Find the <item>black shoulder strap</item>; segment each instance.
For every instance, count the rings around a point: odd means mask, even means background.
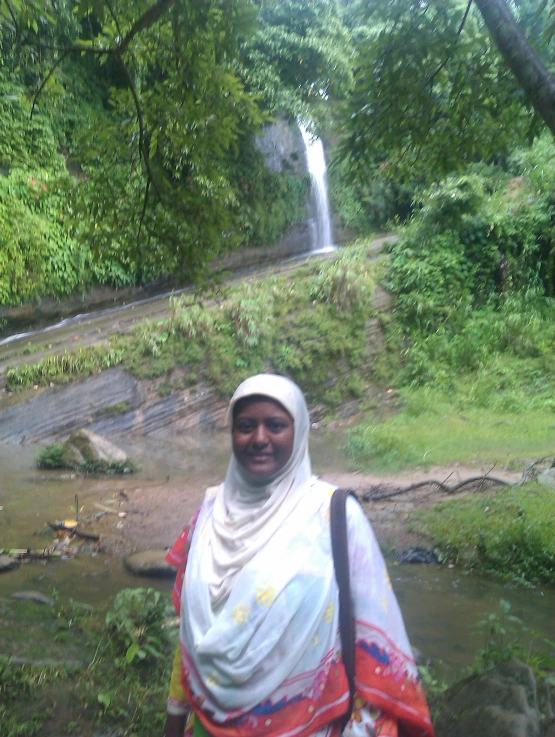
[[[354,618],[351,595],[349,564],[346,513],[346,502],[349,495],[356,497],[354,491],[338,488],[333,493],[330,505],[330,518],[331,540],[335,574],[339,592],[339,619],[343,661],[349,684],[350,695],[348,711],[343,718],[341,732],[345,729],[350,719],[353,708],[355,689],[355,635]]]

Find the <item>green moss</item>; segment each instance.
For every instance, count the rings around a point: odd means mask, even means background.
[[[124,414],[128,412],[132,409],[130,402],[124,401],[102,408],[93,414],[96,418],[101,417],[113,417],[118,416]]]
[[[62,469],[66,467],[63,457],[64,449],[63,445],[59,444],[50,444],[40,452],[37,461],[37,467],[40,469],[50,470],[55,469]]]

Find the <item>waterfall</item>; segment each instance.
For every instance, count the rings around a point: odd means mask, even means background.
[[[313,221],[311,250],[318,252],[329,251],[334,249],[327,186],[326,165],[323,146],[321,140],[316,136],[309,133],[304,124],[300,121],[299,126],[305,146],[308,171],[312,179],[312,187],[311,198],[313,202],[315,214]]]

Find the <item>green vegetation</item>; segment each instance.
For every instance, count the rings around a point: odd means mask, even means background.
[[[13,305],[46,296],[59,297],[89,290],[100,284],[122,287],[170,275],[181,281],[201,279],[207,264],[233,249],[275,243],[292,224],[304,219],[309,179],[285,156],[282,173],[268,171],[255,139],[274,118],[310,118],[317,106],[345,95],[352,81],[352,55],[341,6],[327,0],[296,1],[283,6],[246,0],[202,0],[196,3],[159,3],[155,9],[118,0],[109,3],[60,0],[54,15],[49,0],[27,0],[0,5],[0,96],[3,102],[0,112],[0,305]]]
[[[511,612],[511,604],[504,599],[500,599],[499,613],[493,612],[488,615],[486,619],[479,622],[478,627],[483,630],[485,638],[484,646],[477,654],[475,663],[470,672],[478,672],[489,668],[495,664],[517,658],[531,666],[537,677],[548,680],[546,687],[553,677],[552,671],[555,667],[555,642],[547,638],[543,633],[532,630],[520,619]]]
[[[121,350],[102,346],[94,346],[73,352],[67,351],[60,355],[49,356],[34,364],[23,364],[16,368],[8,369],[6,376],[8,390],[16,390],[34,386],[47,386],[53,382],[64,383],[79,377],[87,376],[108,368],[119,365],[123,359],[123,354]]]
[[[497,666],[517,660],[529,666],[533,671],[538,687],[538,706],[545,722],[549,723],[550,713],[549,701],[541,694],[549,694],[553,684],[553,672],[555,668],[555,642],[547,637],[544,633],[532,630],[519,618],[512,613],[510,602],[500,598],[498,612],[490,612],[484,620],[478,622],[476,628],[484,636],[484,645],[476,654],[473,663],[460,674],[460,682],[483,675]],[[458,714],[452,714],[453,725],[446,725],[444,709],[454,694],[448,694],[448,684],[436,675],[436,667],[418,666],[427,695],[433,723],[437,730],[447,734],[454,729]],[[459,677],[454,687],[458,689]]]
[[[368,259],[368,244],[364,242],[334,257],[306,267],[293,276],[273,277],[263,281],[252,281],[231,289],[212,304],[199,304],[189,297],[171,298],[172,316],[167,322],[141,324],[131,336],[115,336],[111,348],[95,347],[44,359],[37,364],[24,364],[7,371],[8,387],[14,389],[65,381],[121,364],[139,378],[164,378],[163,393],[202,381],[210,382],[223,396],[230,396],[240,381],[253,373],[265,370],[275,370],[290,375],[301,384],[312,402],[324,401],[328,407],[335,407],[347,399],[364,398],[373,360],[367,334],[367,322],[373,314],[372,298],[379,267]]]
[[[460,383],[452,395],[430,388],[402,391],[396,397],[398,410],[393,417],[357,427],[349,432],[347,451],[357,467],[392,471],[413,466],[427,467],[457,463],[473,466],[507,467],[516,470],[521,469],[534,458],[552,455],[555,445],[555,413],[551,406],[552,378],[543,397],[533,395],[533,381],[527,388],[496,393],[495,376],[493,382],[488,381],[480,392],[482,403],[471,394],[473,387],[470,381]]]
[[[106,730],[143,737],[161,733],[165,719],[165,704],[177,634],[176,629],[168,626],[168,619],[174,612],[168,597],[152,589],[126,589],[117,595],[110,610],[106,614],[75,602],[59,607],[50,615],[37,605],[26,602],[24,612],[15,604],[4,604],[3,623],[17,633],[19,617],[27,620],[27,637],[42,638],[49,643],[48,655],[67,656],[78,650],[82,665],[58,666],[17,665],[7,657],[0,658],[0,712],[3,737],[33,737],[50,731],[85,734]],[[38,616],[30,624],[29,617],[36,608]]]
[[[124,365],[139,378],[163,376],[172,384],[172,372],[178,368],[175,388],[204,380],[215,386],[223,396],[230,396],[240,381],[253,373],[268,370],[289,374],[302,385],[312,401],[322,401],[333,408],[346,399],[364,396],[365,384],[361,377],[369,372],[366,324],[372,312],[371,298],[376,279],[376,266],[368,261],[366,244],[362,244],[333,259],[327,260],[296,273],[295,277],[273,277],[260,282],[252,281],[231,290],[213,305],[201,305],[185,297],[172,299],[173,314],[169,322],[142,328],[135,336],[117,341],[125,353]]]
[[[63,457],[64,453],[64,448],[62,444],[48,444],[39,454],[37,460],[37,467],[41,469],[50,470],[62,469],[66,467],[66,465]]]
[[[425,533],[431,536],[444,558],[482,572],[510,581],[535,584],[552,583],[555,579],[555,492],[531,482],[524,487],[520,487],[480,493],[468,498],[435,505],[431,510],[419,511],[416,516]]]
[[[131,458],[124,461],[102,461],[88,460],[83,463],[77,463],[68,459],[63,445],[57,444],[49,444],[40,452],[37,458],[37,468],[45,470],[69,469],[81,472],[87,474],[106,474],[110,475],[135,473],[138,469],[137,465]]]

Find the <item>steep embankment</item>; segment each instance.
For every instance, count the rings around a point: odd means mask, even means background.
[[[262,370],[277,370],[293,375],[305,389],[318,418],[347,402],[353,412],[373,398],[372,367],[384,348],[379,314],[390,307],[390,298],[377,284],[379,265],[377,258],[386,238],[382,238],[324,259],[291,263],[247,278],[235,277],[224,296],[200,306],[185,295],[171,307],[168,298],[119,312],[113,312],[38,336],[24,347],[17,343],[7,344],[0,368],[7,382],[0,397],[0,441],[19,442],[62,437],[83,424],[100,433],[152,433],[172,427],[177,431],[222,425],[226,397],[244,376]]]

